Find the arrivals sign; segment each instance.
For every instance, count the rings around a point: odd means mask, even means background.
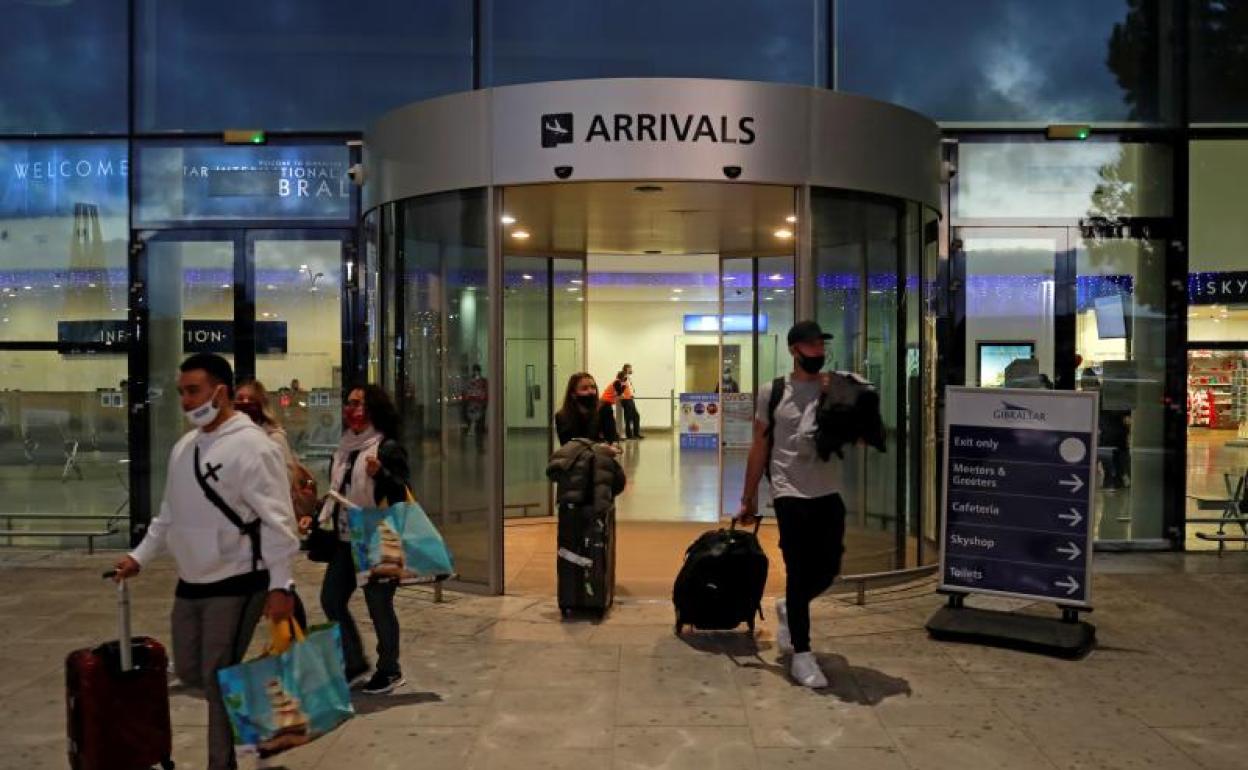
[[[1053,601],[1063,605],[1086,607],[1090,604],[1091,521],[1095,484],[1097,394],[1087,392],[949,387],[946,397],[943,540],[940,587],[944,590],[985,593]]]

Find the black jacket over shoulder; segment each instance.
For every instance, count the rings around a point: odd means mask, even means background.
[[[850,373],[833,372],[827,392],[821,397],[816,416],[817,425],[816,448],[819,458],[828,460],[833,452],[842,457],[842,447],[853,444],[860,440],[882,452],[886,450],[885,429],[880,408],[880,398],[878,392],[870,383]]]
[[[378,447],[378,459],[382,466],[374,478],[374,502],[379,505],[384,501],[401,502],[406,499],[406,491],[410,484],[410,473],[408,453],[399,441],[387,438]]]

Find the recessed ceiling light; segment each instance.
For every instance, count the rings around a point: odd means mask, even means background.
[[[300,266],[300,270],[307,270],[309,269],[307,264],[301,264]]]
[[[772,275],[768,276],[769,280],[774,281],[779,281],[783,280],[784,275],[777,273]]]
[[[90,288],[96,288],[96,284],[94,283],[89,283],[88,286]]]
[[[511,233],[511,235],[514,239],[521,240],[527,240],[530,236],[530,232],[523,230],[516,230]]]
[[[24,290],[29,291],[33,289],[33,286],[29,285],[25,285],[23,288]]]
[[[231,288],[231,285],[227,283],[228,284],[222,284],[220,288],[227,289]]]
[[[786,228],[781,228],[774,231],[774,237],[781,239],[787,239],[792,238],[793,234],[792,231]]]
[[[580,288],[574,287],[568,287],[566,292],[573,293],[578,292]]]
[[[786,222],[791,224],[797,222],[797,217],[794,215],[790,215],[785,218]]]
[[[500,218],[501,224],[506,225],[510,225],[515,224],[516,220],[515,217],[508,214],[503,214]]]
[[[656,193],[664,190],[663,186],[652,184],[644,184],[642,185],[638,185],[633,188],[635,192],[642,193]]]
[[[265,286],[267,290],[275,290],[276,286],[272,284],[269,284]]]
[[[52,285],[52,288],[58,289],[61,288],[61,284],[57,283]]]
[[[680,301],[680,297],[676,296],[670,297],[670,301],[674,302],[678,302]]]
[[[572,279],[571,278],[570,283],[576,285],[582,285],[584,280],[580,279]]]
[[[681,288],[673,288],[671,291],[676,294],[678,294],[683,293],[683,289]]]
[[[530,281],[533,280],[533,276],[530,274],[522,274],[522,279],[526,281]]]
[[[724,276],[722,281],[728,282],[736,280],[736,276]]]

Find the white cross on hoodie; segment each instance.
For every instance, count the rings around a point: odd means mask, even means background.
[[[161,508],[139,546],[130,555],[141,565],[147,565],[167,549],[174,558],[180,579],[191,584],[213,583],[252,571],[252,543],[206,496],[195,476],[194,455],[198,445],[201,472],[208,473],[206,480],[244,523],[260,519],[260,548],[262,561],[258,568],[269,570],[269,589],[287,588],[292,582],[293,561],[299,550],[286,461],[280,448],[247,416],[239,412],[209,433],[196,428],[183,436],[171,450]]]

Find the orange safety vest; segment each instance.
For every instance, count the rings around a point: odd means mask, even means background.
[[[634,400],[634,395],[633,388],[630,380],[625,380],[625,384],[623,392],[621,395],[621,400]]]
[[[616,381],[612,380],[600,395],[600,401],[604,403],[613,405],[616,403],[618,395],[615,388]]]

